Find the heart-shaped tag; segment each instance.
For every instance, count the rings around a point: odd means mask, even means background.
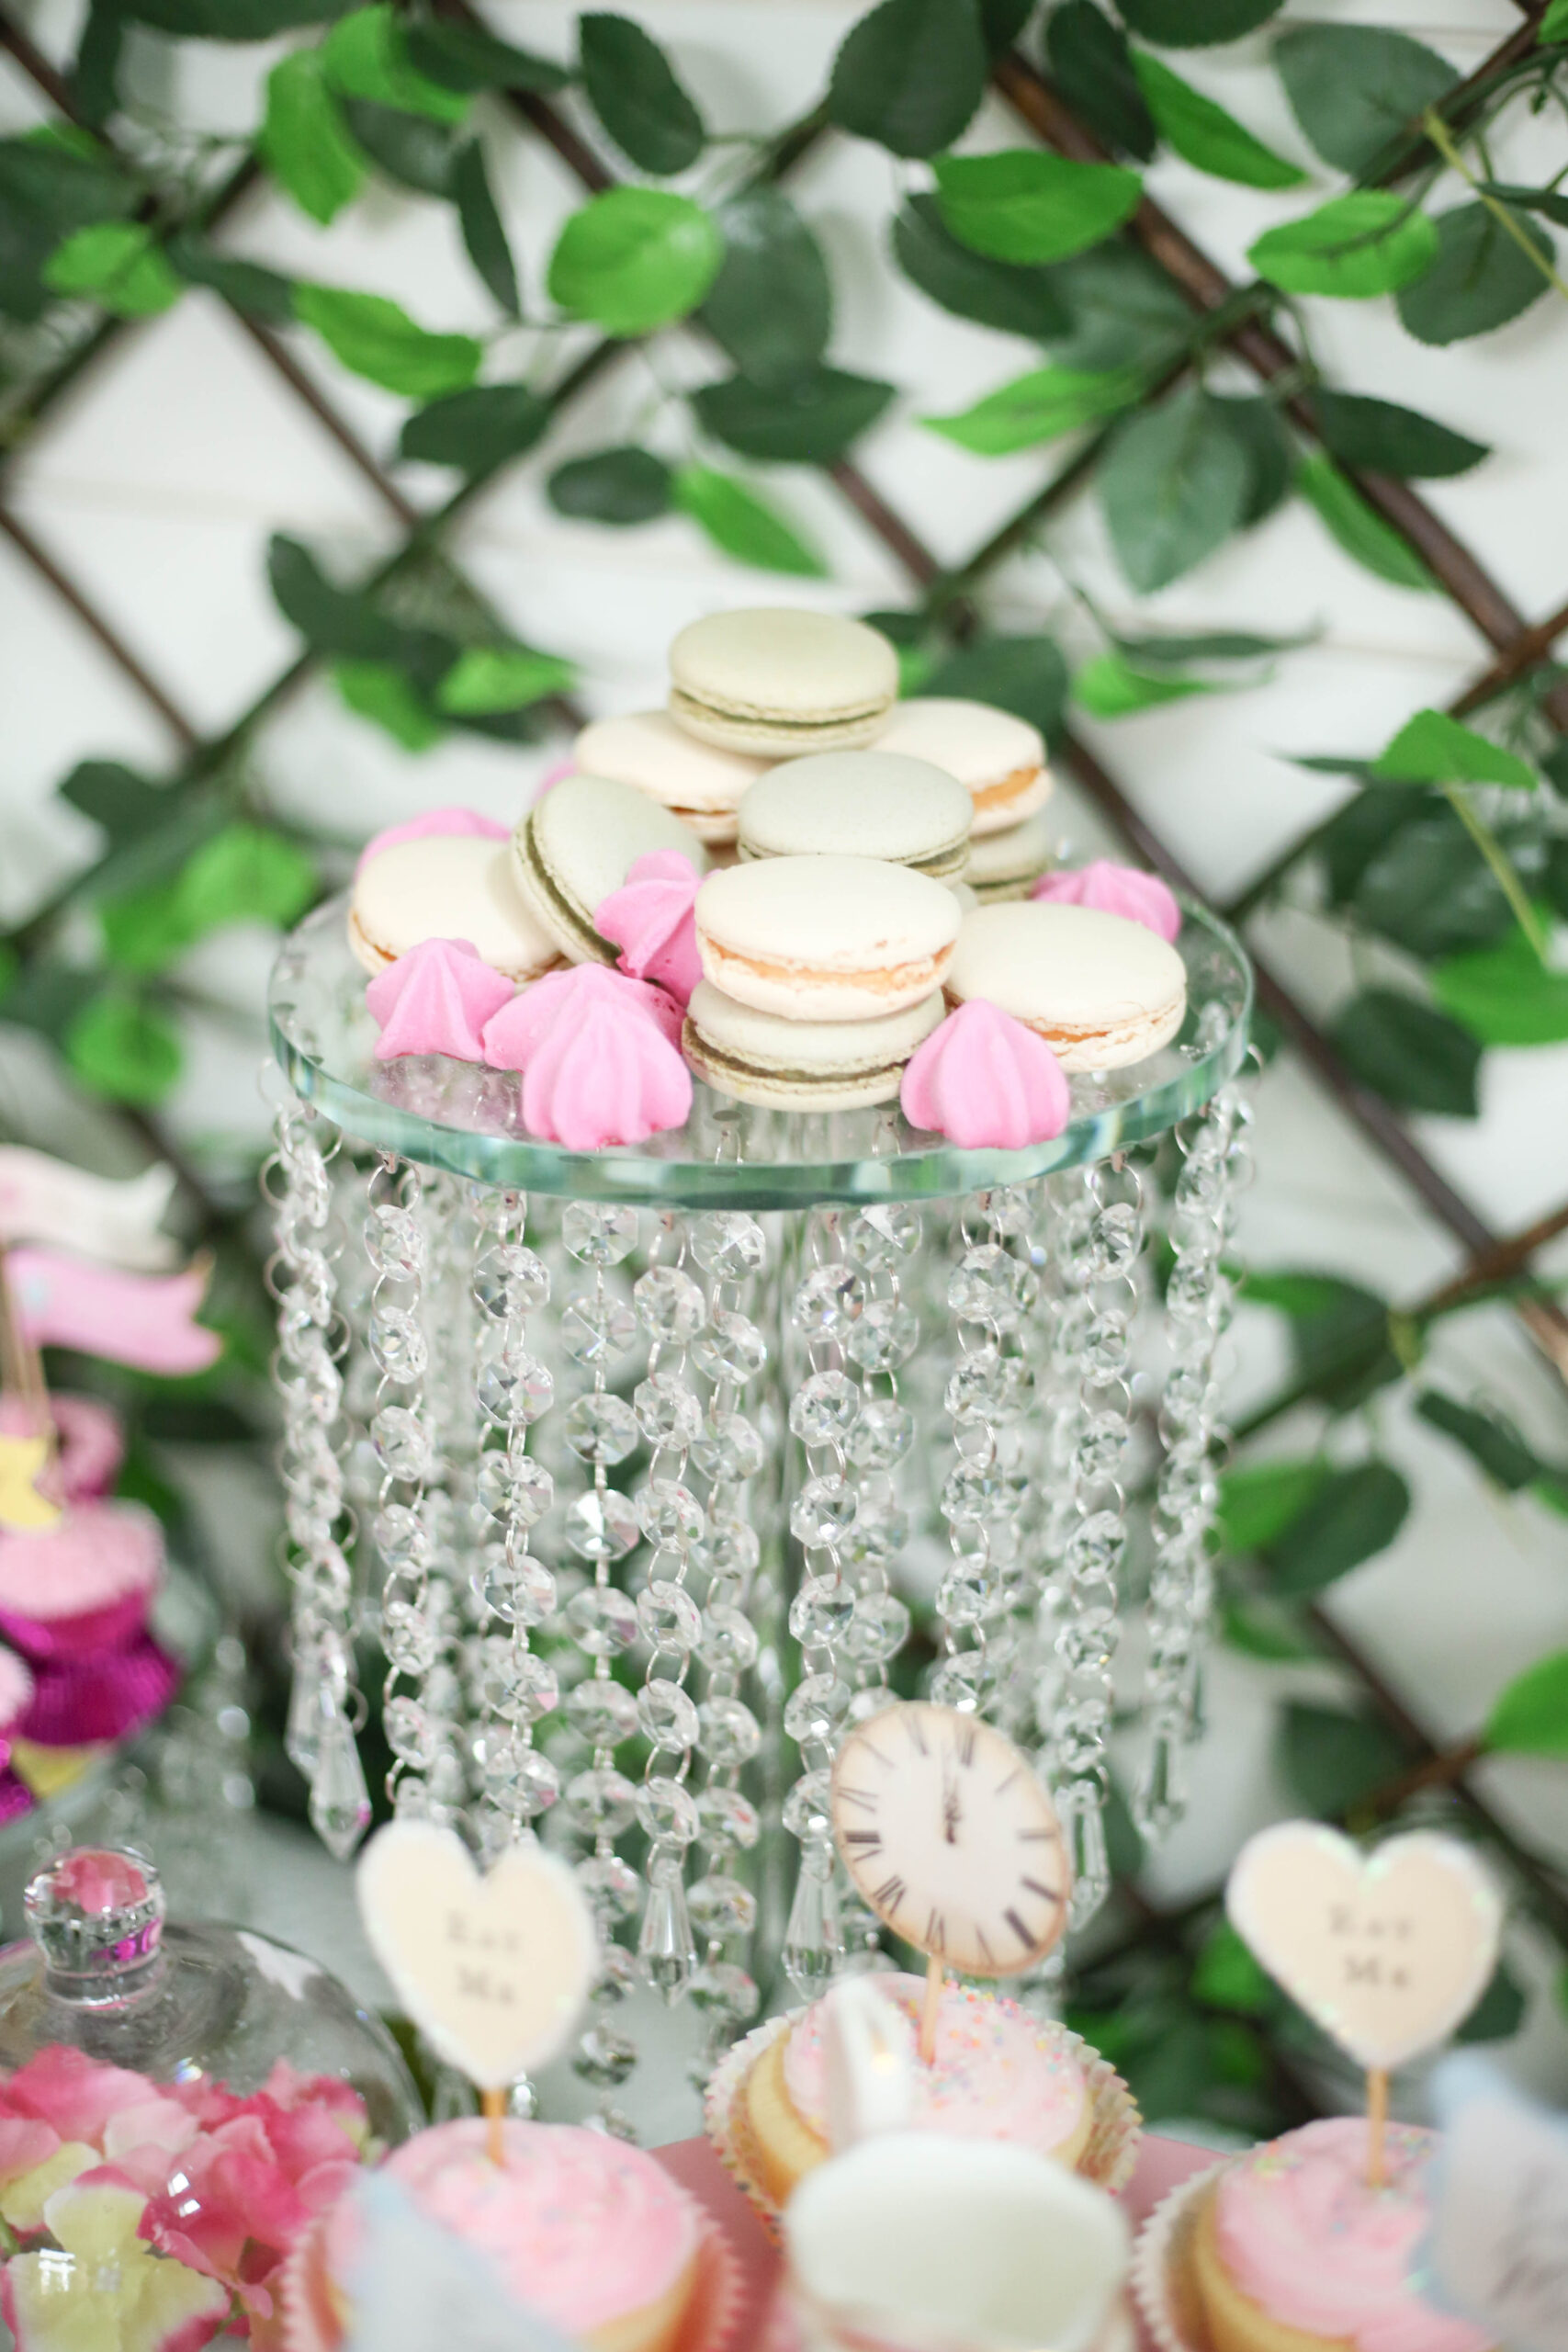
[[[367,1847],[357,1867],[357,1898],[367,1938],[407,2013],[437,2053],[482,2090],[502,2090],[520,2075],[545,2063],[563,2047],[580,2015],[598,1966],[598,1940],[592,1913],[570,1867],[537,1845],[513,1848],[481,1876],[457,1833],[431,1823],[407,1820],[384,1826]]]
[[[1502,1903],[1490,1878],[1465,1846],[1422,1831],[1393,1838],[1368,1855],[1338,1832],[1310,1822],[1289,1822],[1262,1832],[1245,1846],[1231,1872],[1226,1895],[1229,1918],[1259,1961],[1306,2013],[1365,2069],[1391,2070],[1442,2041],[1474,2006],[1494,1970],[1502,1921]]]

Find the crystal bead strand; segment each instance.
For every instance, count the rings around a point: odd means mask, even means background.
[[[750,1937],[757,1916],[756,1897],[736,1874],[737,1858],[756,1847],[761,1828],[758,1812],[738,1787],[741,1772],[761,1748],[761,1726],[740,1693],[742,1679],[759,1657],[759,1635],[747,1611],[761,1547],[749,1511],[748,1481],[766,1460],[763,1435],[740,1412],[739,1398],[767,1368],[768,1342],[747,1308],[767,1257],[761,1225],[744,1212],[715,1212],[695,1219],[692,1234],[692,1259],[708,1278],[706,1326],[692,1351],[696,1370],[712,1385],[707,1423],[727,1432],[725,1445],[703,1452],[709,1471],[703,1531],[693,1542],[692,1559],[707,1576],[697,1655],[706,1680],[697,1716],[697,1741],[706,1776],[696,1804],[697,1831],[705,1848],[702,1874],[692,1891],[692,1912],[704,1938],[704,1950],[689,1990],[705,2022],[705,2044],[694,2072],[704,2082],[734,2033],[756,2014],[759,1987],[740,1960],[726,1957],[726,1944]],[[739,1450],[734,1438],[742,1420],[750,1441]]]
[[[610,2096],[637,2065],[636,2047],[609,2023],[608,2012],[631,1991],[636,1973],[630,1955],[614,1941],[614,1928],[636,1917],[642,1898],[639,1880],[614,1845],[636,1817],[638,1789],[615,1765],[615,1749],[638,1730],[637,1699],[612,1675],[612,1661],[634,1647],[640,1632],[637,1606],[611,1581],[611,1566],[635,1548],[640,1530],[629,1498],[609,1485],[608,1472],[636,1451],[641,1432],[637,1411],[608,1387],[609,1365],[636,1341],[636,1321],[624,1298],[613,1292],[605,1276],[637,1247],[638,1219],[636,1209],[570,1201],[561,1212],[561,1240],[568,1257],[591,1272],[591,1286],[574,1291],[560,1315],[561,1346],[591,1374],[592,1387],[565,1408],[562,1430],[567,1447],[592,1473],[592,1485],[565,1511],[565,1540],[579,1557],[591,1562],[593,1580],[573,1595],[564,1611],[566,1630],[592,1665],[588,1676],[574,1686],[566,1703],[567,1718],[592,1749],[589,1764],[566,1784],[562,1809],[573,1826],[592,1839],[592,1851],[578,1864],[578,1875],[597,1917],[603,1948],[600,1977],[592,1996],[590,2021],[571,2053],[574,2071],[602,2093],[598,2122],[615,2136],[631,2138],[634,2129]]]
[[[548,1305],[549,1271],[525,1238],[527,1204],[522,1193],[475,1188],[471,1199],[474,1242],[470,1283],[474,1315],[474,1360],[469,1385],[484,1426],[467,1515],[479,1544],[472,1568],[472,1595],[481,1623],[471,1651],[475,1764],[483,1798],[477,1841],[484,1857],[531,1834],[531,1825],[556,1802],[561,1790],[558,1769],[535,1745],[535,1727],[559,1703],[556,1674],[548,1660],[532,1650],[529,1634],[555,1608],[555,1577],[529,1551],[530,1532],[554,1503],[554,1480],[527,1448],[529,1429],[553,1402],[553,1381],[530,1350],[526,1318]]]
[[[892,1589],[891,1568],[908,1538],[909,1516],[897,1491],[897,1474],[914,1446],[916,1419],[899,1395],[898,1374],[920,1346],[919,1313],[906,1295],[902,1277],[919,1251],[923,1230],[918,1211],[905,1205],[877,1205],[862,1212],[850,1222],[844,1237],[846,1251],[863,1273],[869,1295],[847,1338],[847,1351],[862,1375],[860,1406],[843,1442],[848,1461],[857,1474],[854,1516],[841,1548],[858,1586],[852,1616],[842,1636],[842,1650],[861,1686],[851,1704],[852,1716],[862,1720],[886,1703],[889,1663],[905,1643],[911,1624],[908,1609]],[[871,1383],[880,1377],[886,1385],[882,1393],[873,1393]]]
[[[286,1492],[285,1537],[293,1591],[292,1631],[294,1675],[286,1739],[288,1755],[309,1782],[311,1824],[335,1859],[346,1860],[369,1822],[369,1800],[355,1736],[364,1702],[354,1682],[353,1584],[340,1533],[344,1524],[344,1471],[333,1434],[340,1420],[343,1385],[339,1365],[346,1331],[336,1311],[334,1269],[326,1243],[333,1204],[331,1179],[315,1112],[288,1095],[276,1114],[276,1148],[263,1178],[276,1211],[276,1250],[267,1265],[267,1282],[277,1306],[276,1374],[283,1406],[282,1476]]]
[[[1158,1420],[1163,1453],[1154,1513],[1154,1555],[1148,1607],[1149,1657],[1146,1682],[1149,1742],[1133,1807],[1139,1830],[1157,1841],[1183,1816],[1186,1802],[1182,1753],[1195,1733],[1200,1659],[1213,1596],[1209,1541],[1218,1494],[1218,1345],[1230,1318],[1235,1288],[1223,1262],[1235,1225],[1235,1195],[1248,1159],[1250,1110],[1238,1087],[1232,1083],[1199,1115],[1177,1127],[1177,1147],[1184,1156],[1168,1227],[1174,1261],[1165,1297],[1170,1357]]]
[[[802,1771],[784,1802],[784,1824],[800,1845],[798,1872],[782,1952],[785,1972],[803,2000],[819,1996],[837,1972],[845,1951],[834,1883],[835,1858],[829,1808],[830,1760],[850,1713],[851,1691],[840,1670],[840,1645],[854,1612],[856,1594],[843,1569],[843,1544],[857,1510],[857,1491],[847,1476],[847,1438],[861,1408],[860,1391],[843,1370],[849,1341],[865,1304],[863,1279],[841,1257],[840,1218],[833,1209],[815,1209],[803,1221],[808,1268],[794,1292],[790,1321],[806,1338],[809,1374],[790,1403],[789,1426],[805,1448],[807,1475],[790,1507],[790,1529],[804,1552],[804,1576],[789,1609],[789,1630],[800,1645],[804,1674],[784,1706],[784,1730],[799,1748]]]
[[[1081,1181],[1091,1208],[1086,1227],[1073,1227],[1063,1272],[1089,1306],[1078,1340],[1083,1407],[1072,1463],[1073,1523],[1065,1549],[1065,1612],[1057,1645],[1063,1673],[1059,1714],[1054,1727],[1055,1795],[1073,1863],[1072,1924],[1079,1928],[1097,1912],[1111,1885],[1102,1812],[1109,1788],[1107,1744],[1113,1705],[1113,1660],[1119,1638],[1119,1577],[1126,1533],[1126,1500],[1120,1476],[1131,1420],[1129,1329],[1137,1304],[1136,1270],[1142,1238],[1142,1185],[1131,1165],[1106,1160],[1086,1170]]]

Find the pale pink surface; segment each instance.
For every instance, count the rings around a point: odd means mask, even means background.
[[[933,2064],[917,2067],[909,2130],[1014,2142],[1045,2154],[1069,2138],[1082,2119],[1088,2094],[1082,2070],[1072,2052],[1052,2045],[1036,2020],[1011,2000],[950,1983],[942,1989]],[[815,2004],[789,2035],[784,2063],[785,2084],[797,2111],[820,2137],[827,2138],[826,2059],[822,2035],[822,2004]],[[918,2030],[924,2000],[924,1979],[902,1975],[874,1979],[878,1990],[893,2000]]]
[[[1431,2215],[1423,2177],[1437,2146],[1437,2134],[1416,2127],[1389,2125],[1386,2140],[1386,2186],[1374,2189],[1367,2182],[1368,2126],[1361,2118],[1333,2118],[1313,2122],[1239,2159],[1219,2179],[1215,2212],[1218,2245],[1227,2269],[1241,2290],[1280,2324],[1331,2339],[1348,2338],[1364,2352],[1485,2352],[1492,2340],[1484,2329],[1438,2312],[1420,2294],[1412,2274]]]
[[[1095,860],[1079,869],[1058,869],[1041,876],[1029,890],[1030,899],[1054,903],[1077,905],[1136,922],[1173,944],[1183,922],[1179,906],[1166,884],[1156,876],[1107,860]]]
[[[467,2118],[423,2131],[393,2153],[385,2168],[433,2220],[488,2256],[513,2295],[570,2335],[579,2335],[656,2302],[675,2286],[697,2252],[700,2221],[695,2206],[651,2155],[581,2127],[505,2122],[505,2165],[498,2168],[487,2155],[487,2124]],[[327,2267],[340,2280],[352,2269],[354,2248],[340,2242],[353,2228],[352,2213],[333,2215],[326,2229]]]
[[[105,1494],[113,1485],[124,1454],[123,1434],[117,1415],[96,1397],[51,1392],[48,1405],[58,1443],[55,1492],[66,1502],[90,1499]],[[19,1396],[0,1397],[0,1434],[25,1435],[32,1431],[32,1414]]]
[[[428,812],[378,832],[367,842],[355,865],[356,875],[373,857],[402,842],[434,837],[476,837],[505,841],[512,828],[472,808],[460,806],[448,806]]]
[[[484,962],[467,940],[429,939],[415,945],[367,984],[366,1003],[381,1034],[374,1050],[377,1060],[389,1060],[405,1055],[439,1054],[476,1063],[483,1059],[482,1034],[486,1023],[515,994],[513,984]]]
[[[7,1273],[27,1334],[36,1344],[64,1347],[154,1373],[178,1376],[208,1369],[221,1351],[221,1337],[193,1320],[205,1295],[210,1267],[198,1261],[175,1276],[148,1276],[91,1263],[41,1249],[17,1249],[7,1254]]]
[[[67,1508],[55,1526],[40,1532],[7,1532],[0,1536],[0,1611],[45,1623],[81,1615],[125,1600],[151,1596],[162,1578],[164,1546],[160,1524],[152,1512],[136,1503],[98,1501]]]
[[[903,1074],[899,1101],[912,1125],[942,1134],[962,1148],[1016,1148],[1059,1135],[1067,1123],[1070,1106],[1067,1079],[1051,1047],[1024,1025],[986,1000],[973,999],[960,1006],[919,1046]]]
[[[0,1645],[0,1735],[7,1733],[31,1702],[34,1688],[32,1674],[23,1659],[8,1647]]]
[[[148,1893],[146,1877],[127,1856],[115,1850],[85,1848],[66,1855],[51,1871],[51,1883],[56,1892],[90,1915],[98,1916],[142,1903]]]
[[[703,976],[693,910],[701,877],[694,863],[677,851],[658,851],[636,859],[630,867],[625,886],[603,900],[592,915],[595,931],[623,950],[617,960],[620,972],[663,987],[683,1007]]]
[[[483,1038],[487,1061],[523,1071],[522,1119],[529,1134],[581,1151],[638,1142],[654,1133],[682,1125],[693,1099],[690,1075],[672,1037],[678,1034],[679,1010],[665,992],[593,964],[546,976],[489,1023]]]

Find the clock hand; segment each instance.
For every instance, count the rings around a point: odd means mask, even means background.
[[[960,1815],[959,1792],[955,1777],[944,1770],[943,1778],[942,1810],[943,1836],[948,1844],[956,1844]]]

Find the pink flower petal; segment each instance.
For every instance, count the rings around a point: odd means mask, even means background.
[[[963,1004],[921,1044],[904,1070],[900,1099],[905,1116],[917,1127],[940,1133],[964,1148],[1017,1148],[1057,1136],[1067,1124],[1070,1105],[1067,1080],[1055,1054],[1043,1040],[993,1004],[976,998]]]
[[[1156,876],[1106,860],[1095,860],[1080,869],[1055,870],[1038,878],[1029,894],[1032,899],[1052,903],[1077,905],[1139,922],[1172,944],[1178,937],[1183,922],[1179,905],[1167,885]]]
[[[9,2103],[18,2113],[33,2115],[51,2124],[62,2139],[77,2140],[102,2146],[104,2131],[111,2115],[145,2104],[152,2087],[141,2075],[94,2061],[74,2047],[52,2043],[40,2051],[12,2076],[6,2087]]]

